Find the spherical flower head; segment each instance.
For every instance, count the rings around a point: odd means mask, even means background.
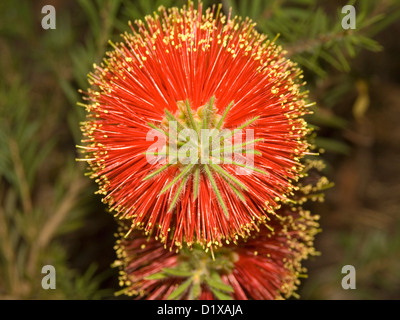
[[[315,253],[313,246],[314,235],[317,233],[318,223],[308,212],[300,208],[293,210],[287,208],[279,210],[279,218],[273,217],[270,222],[273,230],[269,229],[265,226],[261,226],[260,231],[245,240],[239,240],[237,245],[230,244],[214,250],[213,256],[194,246],[190,249],[185,248],[177,252],[165,249],[161,243],[153,238],[148,238],[137,232],[133,232],[126,239],[122,231],[116,245],[118,258],[115,264],[121,268],[120,277],[120,283],[124,288],[119,292],[140,299],[194,299],[207,300],[211,299],[260,300],[267,300],[288,298],[296,295],[300,277],[306,275],[306,270],[301,265],[302,260]]]
[[[320,231],[318,222],[319,218],[303,208],[308,201],[322,201],[324,196],[322,191],[330,186],[329,181],[318,173],[325,167],[321,160],[306,160],[302,176],[298,183],[298,189],[291,200],[284,203],[270,219],[268,226],[262,224],[259,230],[246,239],[239,239],[236,244],[230,243],[206,253],[199,245],[174,251],[154,239],[136,230],[126,236],[126,230],[130,227],[125,222],[121,223],[121,229],[115,247],[118,259],[113,266],[120,268],[120,285],[124,288],[118,292],[139,299],[198,299],[202,300],[225,299],[248,299],[265,300],[298,297],[296,291],[300,283],[299,279],[306,276],[307,271],[302,265],[303,260],[318,253],[314,247],[315,236]]]
[[[205,248],[244,239],[274,216],[282,203],[288,200],[296,190],[295,183],[303,166],[300,161],[308,151],[307,135],[308,129],[303,117],[307,113],[306,94],[301,92],[302,76],[296,65],[286,58],[281,48],[256,31],[251,20],[222,15],[219,7],[208,8],[204,13],[200,2],[197,10],[191,3],[188,7],[168,9],[160,8],[158,13],[146,17],[145,22],[137,21],[131,32],[123,34],[123,42],[113,45],[113,49],[89,77],[92,88],[86,92],[88,120],[83,124],[85,157],[91,167],[91,176],[100,185],[99,192],[117,217],[129,220],[131,229],[139,228],[171,246],[181,247],[186,243],[188,247],[198,243]]]

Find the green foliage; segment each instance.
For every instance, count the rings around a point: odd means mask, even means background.
[[[184,279],[171,293],[167,298],[171,300],[178,299],[185,295],[192,299],[196,299],[200,294],[202,287],[208,287],[217,299],[222,300],[233,300],[229,294],[233,292],[233,288],[224,282],[220,275],[231,271],[233,267],[232,261],[226,258],[228,255],[223,253],[223,248],[215,256],[211,256],[200,248],[195,247],[193,250],[183,249],[183,254],[177,266],[173,268],[163,268],[161,272],[150,275],[145,278],[148,280],[153,280],[171,278]]]
[[[191,284],[192,284],[193,280],[192,278],[189,278],[181,284],[168,296],[168,300],[170,300],[179,299],[185,292]]]
[[[390,233],[378,229],[365,231],[358,230],[337,232],[334,238],[333,249],[340,248],[340,256],[339,260],[331,263],[324,272],[332,274],[332,278],[326,279],[322,286],[320,281],[313,283],[308,283],[305,289],[311,298],[319,299],[327,294],[326,290],[336,291],[340,293],[339,299],[354,299],[358,300],[363,299],[369,300],[374,299],[385,299],[383,300],[397,299],[400,285],[400,248],[399,224]],[[343,290],[340,286],[342,279],[345,275],[341,273],[342,267],[347,264],[354,266],[356,271],[356,290]]]
[[[63,233],[75,231],[82,213],[79,194],[87,185],[71,154],[58,163],[48,160],[56,151],[57,136],[51,135],[51,126],[47,125],[49,114],[45,115],[45,108],[38,108],[35,113],[41,117],[34,117],[31,101],[31,89],[17,78],[10,88],[2,87],[0,93],[2,104],[0,144],[1,149],[0,166],[0,234],[1,242],[0,255],[2,262],[0,270],[2,274],[7,274],[6,283],[1,284],[1,294],[6,294],[10,298],[40,298],[49,297],[49,293],[40,289],[41,277],[41,266],[48,264],[54,265],[58,273],[57,283],[61,289],[49,298],[74,298],[77,294],[62,289],[64,285],[70,286],[74,281],[89,288],[81,294],[82,298],[97,297],[98,283],[92,278],[92,273],[88,273],[81,278],[74,280],[77,274],[65,267],[66,259],[65,252],[54,239]],[[46,167],[56,173],[51,177],[44,171]],[[37,137],[32,141],[32,136]]]
[[[212,290],[218,291],[233,292],[233,290],[231,286],[225,284],[222,280],[220,276],[217,272],[212,272],[210,277],[207,277],[206,280],[207,284],[211,287]]]
[[[2,78],[0,84],[0,272],[0,296],[4,298],[19,299],[83,299],[99,298],[106,292],[99,290],[101,278],[96,266],[96,261],[89,265],[86,272],[80,273],[69,265],[71,258],[66,246],[62,244],[62,237],[72,234],[82,227],[85,217],[88,213],[87,201],[94,190],[83,175],[82,167],[76,164],[74,146],[64,119],[65,114],[76,116],[75,108],[69,108],[60,87],[56,85],[56,77],[51,71],[53,65],[61,80],[65,70],[56,66],[57,55],[67,46],[71,44],[72,35],[68,19],[59,18],[59,26],[62,32],[58,38],[49,32],[40,37],[40,31],[34,21],[34,9],[30,2],[22,2],[20,10],[12,6],[10,1],[1,3],[10,12],[7,19],[1,21],[0,30],[3,37],[0,41]],[[52,264],[56,270],[56,290],[45,290],[41,288],[42,266]],[[43,47],[36,47],[35,41],[39,41]],[[11,22],[16,26],[15,30],[9,27]],[[26,17],[26,23],[20,23]],[[67,147],[70,152],[63,152]]]
[[[400,17],[399,4],[396,0],[379,2],[373,0],[351,1],[345,4],[355,5],[357,15],[356,24],[356,29],[343,30],[342,25],[342,20],[345,15],[341,11],[343,5],[337,4],[333,7],[324,1],[304,0],[256,0],[252,1],[224,0],[225,10],[231,6],[233,15],[250,16],[257,24],[257,28],[272,39],[278,34],[278,43],[282,45],[291,57],[303,67],[310,70],[319,77],[326,77],[329,71],[325,66],[330,65],[343,72],[350,72],[350,59],[355,58],[360,49],[365,49],[373,51],[378,51],[382,49],[378,42],[371,37],[391,23]]]

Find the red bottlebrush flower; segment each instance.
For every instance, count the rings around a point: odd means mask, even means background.
[[[115,45],[103,62],[90,76],[91,89],[86,92],[88,119],[83,126],[86,158],[92,169],[91,177],[99,183],[103,200],[117,216],[131,220],[131,228],[138,227],[166,242],[177,245],[198,243],[204,247],[237,241],[241,237],[245,238],[261,223],[267,224],[281,204],[291,197],[296,188],[292,183],[298,179],[302,165],[299,160],[309,151],[305,137],[308,132],[303,116],[307,113],[306,96],[301,91],[301,73],[292,62],[285,58],[282,49],[256,31],[251,20],[222,15],[218,6],[203,12],[201,2],[196,10],[192,5],[181,10],[159,8],[159,14],[146,17],[146,24],[141,21],[136,22],[138,28],[123,36],[124,42]],[[153,139],[158,131],[158,143],[165,138],[165,148],[155,148]],[[202,140],[203,130],[215,130],[211,135]]]
[[[221,299],[229,299],[244,300],[248,299],[265,300],[287,298],[294,295],[299,283],[298,277],[306,271],[301,265],[302,260],[315,253],[313,246],[314,235],[317,231],[318,224],[315,218],[301,208],[292,209],[285,207],[278,211],[279,216],[274,216],[270,221],[273,231],[262,225],[260,232],[244,240],[240,240],[237,245],[230,245],[219,248],[214,251],[214,259],[201,248],[183,249],[177,253],[163,248],[162,244],[152,238],[148,239],[140,233],[136,231],[127,238],[122,237],[117,241],[117,254],[119,258],[114,265],[121,267],[120,284],[125,287],[120,293],[134,296],[138,299],[198,299],[202,300]]]
[[[126,230],[130,226],[121,222],[121,231],[115,248],[118,258],[114,265],[120,268],[120,285],[124,287],[120,292],[141,299],[198,299],[202,300],[223,299],[255,299],[259,300],[288,298],[296,295],[299,279],[306,271],[301,264],[303,260],[316,253],[313,244],[315,236],[319,231],[318,216],[313,216],[301,206],[309,200],[322,202],[324,194],[320,192],[331,186],[329,181],[318,173],[325,167],[322,161],[307,159],[300,179],[297,183],[298,189],[291,200],[284,203],[270,219],[267,228],[264,224],[258,232],[245,239],[239,239],[235,245],[231,243],[215,249],[211,255],[202,249],[199,245],[174,251],[168,250],[158,241],[136,230],[126,237]]]

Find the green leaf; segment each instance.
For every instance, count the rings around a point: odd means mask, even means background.
[[[180,172],[167,186],[163,188],[159,194],[161,195],[162,194],[172,187],[177,181],[183,177],[191,170],[194,165],[195,164],[189,164],[185,169]]]
[[[182,125],[178,119],[170,112],[169,111],[169,110],[165,108],[164,111],[166,115],[166,118],[170,121],[175,121],[177,124],[178,130],[176,131],[180,132],[182,130],[187,128],[187,127]]]
[[[328,138],[317,137],[316,139],[315,137],[315,143],[317,147],[322,148],[328,151],[345,154],[349,154],[351,150],[351,147],[345,143],[334,139]]]
[[[163,272],[167,274],[179,277],[188,277],[192,276],[192,272],[190,271],[184,270],[177,268],[163,268]]]
[[[195,169],[194,182],[194,201],[198,196],[199,189],[200,177],[200,171],[197,165]]]
[[[249,17],[253,19],[256,18],[259,13],[262,12],[261,4],[261,0],[254,0],[250,2],[252,3],[250,11],[248,15],[249,15]],[[241,3],[246,3],[246,1],[241,1]]]
[[[97,9],[96,8],[92,1],[88,0],[79,0],[79,3],[83,10],[86,14],[90,22],[91,26],[93,32],[97,35],[100,33],[101,27],[100,22],[100,18],[98,15]]]
[[[237,6],[234,0],[225,0],[224,2],[224,6],[223,8],[225,12],[229,12],[228,11],[231,7],[232,11],[232,15],[234,16],[237,15],[239,11],[238,10]]]
[[[242,193],[225,177],[223,175],[222,177],[228,184],[231,188],[232,190],[240,200],[244,203],[246,203],[246,200]]]
[[[233,288],[229,285],[225,284],[222,279],[219,275],[218,273],[214,272],[212,276],[213,277],[210,277],[206,278],[206,282],[208,283],[210,287],[220,290],[228,292],[234,292]]]
[[[194,279],[190,278],[184,282],[180,285],[169,295],[167,299],[169,300],[173,300],[178,298],[183,295],[186,290],[191,284],[193,280]]]
[[[210,164],[212,168],[216,171],[221,175],[225,177],[233,182],[242,189],[246,190],[246,191],[248,190],[246,186],[239,180],[230,174],[220,166],[219,165],[211,164]]]
[[[155,176],[161,172],[166,169],[170,166],[172,165],[169,163],[167,163],[167,164],[161,167],[155,171],[148,175],[143,179],[143,181],[147,180]]]
[[[233,105],[234,103],[234,101],[230,102],[230,103],[225,110],[223,115],[219,121],[216,127],[217,130],[219,130],[224,121],[226,117],[226,116]]]
[[[193,117],[193,115],[188,98],[185,103],[187,115],[189,118],[192,127],[199,135],[199,128],[198,128],[196,123]]]
[[[224,201],[220,193],[215,181],[209,168],[205,163],[204,167],[207,175],[210,181],[213,188],[213,190],[224,212],[225,216],[229,219],[229,214]]]
[[[213,288],[211,288],[212,293],[214,294],[217,299],[222,300],[232,300],[234,299],[230,296],[220,291]]]
[[[233,161],[230,160],[232,159],[224,158],[222,159],[227,162],[230,161],[231,161],[232,164],[235,165],[248,169],[254,171],[267,175],[269,175],[269,173],[260,169],[259,169],[255,167],[244,165],[244,164]]]
[[[321,31],[321,26],[323,22],[324,16],[324,14],[321,8],[318,8],[316,12],[314,14],[313,20],[311,25],[311,29],[310,38],[315,38]]]
[[[320,111],[316,111],[314,114],[309,117],[310,122],[316,125],[341,129],[345,129],[348,125],[348,121],[345,119],[341,117],[327,113],[324,113]]]
[[[213,95],[210,100],[208,106],[204,107],[203,111],[203,115],[202,124],[201,126],[203,129],[207,129],[209,124],[209,121],[212,111],[215,98]]]
[[[161,272],[157,273],[150,275],[144,278],[147,280],[155,280],[162,279],[166,278],[166,277],[165,273]]]
[[[200,282],[197,282],[193,284],[191,292],[191,297],[192,299],[196,299],[200,296],[201,290],[201,286]]]
[[[179,186],[168,210],[168,212],[169,212],[174,208],[176,203],[178,199],[182,189],[186,184],[187,180],[188,180],[189,176],[185,176],[182,180]]]

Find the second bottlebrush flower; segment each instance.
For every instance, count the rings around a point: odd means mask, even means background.
[[[142,228],[170,247],[199,244],[204,248],[235,242],[241,237],[246,239],[261,223],[270,228],[268,221],[283,202],[290,201],[302,168],[301,159],[308,153],[307,124],[302,117],[309,112],[305,93],[301,92],[302,83],[300,70],[289,60],[285,58],[282,49],[256,31],[251,21],[224,15],[215,7],[203,11],[201,2],[196,10],[192,4],[182,9],[159,9],[159,13],[146,17],[146,24],[138,20],[136,29],[123,35],[123,42],[113,45],[113,49],[90,76],[91,89],[86,92],[88,119],[83,126],[85,156],[91,167],[91,176],[98,182],[103,199],[119,217],[130,220],[131,228]]]

